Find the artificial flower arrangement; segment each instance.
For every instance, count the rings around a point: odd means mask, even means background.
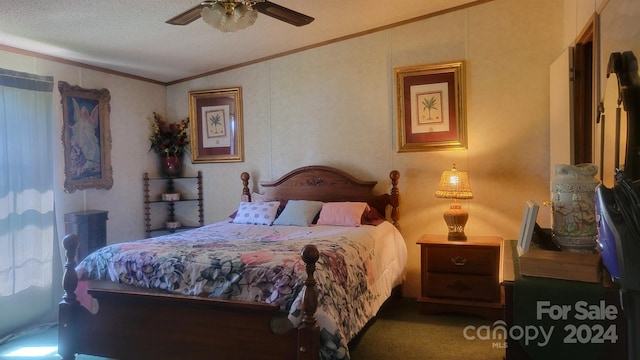
[[[162,156],[176,155],[180,156],[189,150],[189,137],[187,132],[189,123],[189,118],[185,118],[178,122],[172,123],[167,121],[159,114],[155,112],[153,114],[153,118],[148,120],[151,122],[152,132],[148,139],[151,141],[150,149]]]

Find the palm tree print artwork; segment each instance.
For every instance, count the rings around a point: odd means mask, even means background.
[[[464,80],[465,82],[464,61],[448,63],[443,63],[428,65],[414,65],[394,68],[397,99],[398,152],[426,151],[450,149],[466,149],[465,92]]]
[[[433,92],[431,93],[424,93],[418,95],[419,99],[419,111],[418,122],[422,124],[441,122],[442,120],[442,112],[437,110],[441,110],[441,105],[442,94],[439,92]]]
[[[210,90],[189,91],[189,114],[193,119],[191,129],[192,163],[216,162],[233,162],[244,161],[243,152],[243,123],[241,93],[241,87]]]
[[[432,97],[428,98],[424,98],[422,102],[423,107],[423,111],[428,109],[428,120],[432,120],[431,111],[433,109],[437,109],[437,104],[436,99],[435,97]]]
[[[210,138],[224,136],[226,135],[224,117],[224,112],[216,110],[217,111],[209,111],[206,113],[207,135]]]
[[[209,121],[210,121],[210,125],[214,127],[216,134],[218,131],[218,125],[219,127],[222,123],[221,118],[219,114],[215,114],[215,115],[210,116]]]

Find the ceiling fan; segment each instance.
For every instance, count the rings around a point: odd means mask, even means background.
[[[202,16],[217,11],[228,18],[243,17],[246,12],[251,13],[254,15],[245,17],[245,19],[251,17],[250,22],[247,26],[253,24],[257,15],[256,11],[266,15],[298,27],[306,25],[312,22],[314,18],[279,5],[265,0],[246,1],[226,0],[203,1],[198,5],[166,21],[166,23],[174,25],[186,25],[196,20]]]

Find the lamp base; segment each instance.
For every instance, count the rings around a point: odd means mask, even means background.
[[[459,232],[449,231],[447,239],[450,241],[465,241],[468,239],[467,238],[466,234],[462,231],[463,232]]]
[[[464,232],[464,228],[468,219],[468,213],[466,210],[462,209],[460,204],[454,198],[454,200],[449,209],[444,212],[443,216],[449,230],[448,235],[448,241],[466,241],[467,237]]]

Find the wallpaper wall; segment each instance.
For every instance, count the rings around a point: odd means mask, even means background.
[[[462,204],[470,213],[467,235],[497,235],[509,239],[517,238],[525,201],[531,198],[541,204],[549,198],[549,66],[566,46],[566,12],[576,13],[583,0],[576,0],[568,10],[565,2],[553,0],[498,0],[482,5],[213,75],[166,87],[26,55],[0,50],[0,67],[46,75],[87,88],[108,88],[111,94],[112,161],[114,185],[111,190],[86,190],[67,194],[63,192],[62,145],[56,133],[56,206],[59,235],[63,236],[63,213],[86,209],[109,210],[107,234],[109,244],[144,236],[144,219],[142,173],[157,171],[156,155],[148,152],[149,117],[157,110],[172,120],[188,115],[188,91],[240,86],[243,93],[245,162],[187,165],[187,173],[202,171],[204,175],[205,223],[223,220],[236,209],[241,189],[240,172],[250,171],[255,186],[259,180],[271,180],[296,167],[313,164],[324,164],[344,169],[359,177],[378,181],[377,191],[386,192],[390,185],[388,175],[392,169],[400,170],[401,226],[410,253],[404,295],[416,297],[419,292],[419,251],[415,242],[423,233],[446,233],[442,215],[450,201],[435,198],[434,193],[440,173],[455,163],[458,168],[469,172],[474,198]],[[468,150],[452,151],[397,153],[396,100],[393,69],[402,66],[438,63],[465,60],[468,139]],[[539,217],[542,226],[548,226],[548,208],[542,208]],[[59,130],[62,124],[60,111],[55,117]],[[59,109],[59,95],[55,93],[55,108]]]
[[[530,198],[541,204],[549,198],[549,66],[563,48],[563,3],[555,1],[498,1],[245,67],[167,87],[167,106],[170,117],[188,115],[187,91],[242,86],[246,152],[244,163],[194,165],[193,170],[203,170],[206,181],[207,222],[223,219],[234,210],[240,189],[238,177],[241,171],[249,171],[256,181],[274,179],[296,167],[313,164],[325,164],[345,169],[363,178],[378,180],[377,190],[383,192],[389,189],[388,172],[393,169],[400,170],[401,224],[410,256],[405,292],[406,296],[417,296],[419,289],[419,251],[415,241],[424,233],[447,233],[441,213],[449,206],[449,201],[435,198],[434,193],[441,172],[455,164],[459,169],[468,171],[474,196],[462,205],[470,212],[467,235],[497,235],[511,239],[517,238],[525,202]],[[466,102],[469,150],[429,152],[397,153],[396,102],[394,67],[438,63],[464,59],[466,67]],[[548,226],[548,209],[542,209],[540,217],[542,226]]]

